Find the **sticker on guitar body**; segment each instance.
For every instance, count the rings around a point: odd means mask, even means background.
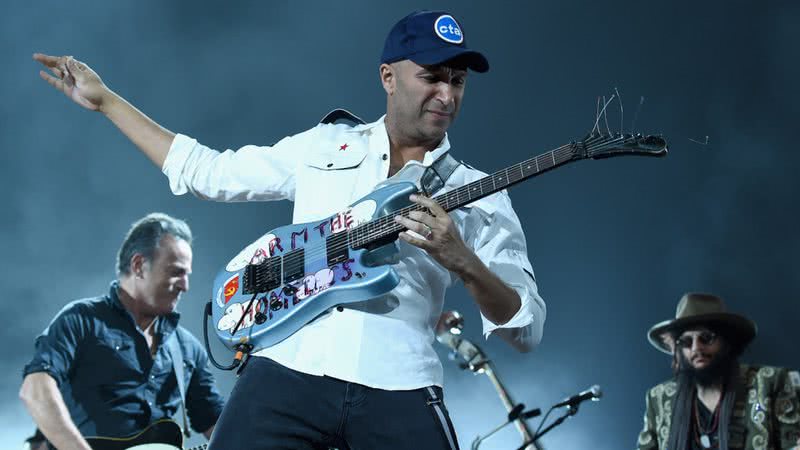
[[[355,260],[349,259],[340,265],[336,265],[332,268],[323,269],[300,280],[289,284],[297,289],[294,294],[290,296],[286,295],[284,289],[279,289],[257,298],[241,325],[240,329],[251,327],[255,322],[256,314],[260,312],[265,314],[268,320],[272,318],[274,312],[289,308],[299,303],[310,296],[318,294],[338,282],[345,282],[351,279],[353,275],[350,265]],[[217,329],[221,331],[232,330],[241,318],[249,301],[229,304],[224,314],[217,323]]]
[[[235,274],[229,278],[218,291],[216,297],[216,303],[220,308],[224,308],[225,306],[236,293],[239,287],[239,274]]]

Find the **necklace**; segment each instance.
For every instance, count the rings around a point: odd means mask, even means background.
[[[695,419],[694,436],[696,442],[700,444],[703,448],[708,449],[712,448],[712,441],[711,434],[717,430],[719,423],[719,419],[721,408],[722,399],[724,396],[724,390],[713,413],[711,424],[707,429],[703,427],[700,422],[698,401],[698,397],[695,395],[693,406],[693,415]]]

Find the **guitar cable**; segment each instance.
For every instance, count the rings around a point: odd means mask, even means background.
[[[203,335],[205,347],[211,364],[218,369],[223,370],[232,370],[238,367],[242,362],[245,357],[249,357],[250,352],[254,347],[250,344],[240,344],[236,346],[236,351],[234,359],[230,365],[224,366],[217,362],[212,353],[208,337],[208,319],[212,314],[212,303],[210,301],[206,303],[205,309],[205,313],[203,317]]]

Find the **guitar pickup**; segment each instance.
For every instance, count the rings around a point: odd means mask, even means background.
[[[283,255],[284,267],[283,266],[284,271],[283,284],[287,284],[291,282],[305,277],[305,257],[303,248],[298,248]]]
[[[280,286],[281,286],[281,256],[276,256],[267,259],[259,264],[249,264],[245,267],[243,279],[243,293],[248,294],[266,293]]]
[[[326,245],[327,263],[328,267],[332,267],[337,264],[347,261],[349,258],[349,247],[345,233],[339,233],[328,237],[326,240]]]

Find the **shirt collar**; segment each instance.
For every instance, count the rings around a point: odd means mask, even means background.
[[[449,140],[446,132],[445,135],[437,147],[433,150],[425,153],[422,163],[423,166],[430,166],[435,161],[449,151],[450,147]],[[385,114],[373,122],[356,126],[348,131],[363,132],[367,130],[371,130],[376,133],[381,132],[387,137],[387,146],[388,144],[388,132],[386,131],[385,120],[386,115]]]
[[[118,292],[119,288],[119,280],[113,280],[110,284],[107,300],[112,307],[120,313],[128,317],[133,325],[136,326],[132,316],[120,300]],[[181,313],[173,312],[157,318],[156,327],[157,331],[165,336],[169,335],[177,327]]]

